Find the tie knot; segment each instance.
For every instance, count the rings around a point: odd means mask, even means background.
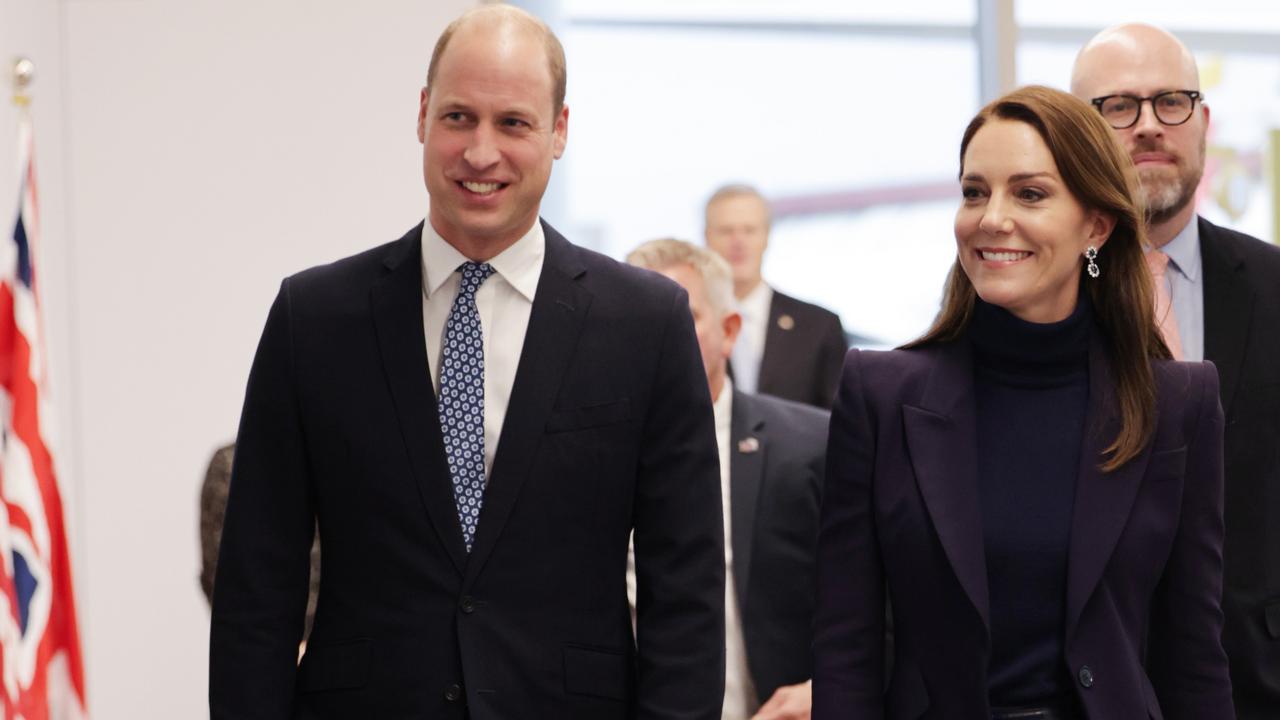
[[[1161,277],[1164,275],[1170,259],[1168,255],[1157,249],[1152,249],[1145,252],[1145,260],[1152,275],[1156,277]]]
[[[474,294],[487,278],[496,271],[489,263],[479,263],[467,261],[458,267],[462,274],[460,292],[470,295]]]

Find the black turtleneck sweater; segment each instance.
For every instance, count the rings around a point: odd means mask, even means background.
[[[1061,322],[1040,324],[1023,321],[1003,309],[978,300],[969,334],[973,346],[977,405],[978,477],[989,587],[992,650],[988,672],[990,701],[993,706],[1030,706],[1072,692],[1071,680],[1063,657],[1068,549],[1088,397],[1088,345],[1093,323],[1087,297],[1084,293],[1073,314]]]

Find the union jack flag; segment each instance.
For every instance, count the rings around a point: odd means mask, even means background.
[[[62,502],[51,447],[51,417],[34,254],[38,232],[37,194],[33,155],[34,146],[28,112],[21,110],[19,122],[19,210],[11,239],[0,239],[0,716],[5,720],[67,720],[84,718],[84,679]]]

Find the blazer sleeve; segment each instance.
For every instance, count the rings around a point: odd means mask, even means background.
[[[250,373],[238,437],[214,589],[210,643],[209,701],[211,718],[290,718],[299,643],[303,630],[314,523],[294,366],[289,284],[286,280],[273,304]]]
[[[817,598],[814,623],[813,719],[820,720],[839,718],[883,718],[885,597],[883,568],[874,520],[873,495],[876,429],[864,395],[861,373],[861,354],[855,350],[848,352],[830,424],[825,482],[817,560]]]
[[[1172,549],[1152,602],[1148,654],[1148,671],[1166,720],[1192,720],[1206,718],[1234,718],[1227,658],[1222,646],[1223,615],[1220,602],[1223,584],[1223,412],[1219,399],[1218,374],[1213,365],[1206,363],[1193,366],[1193,377],[1200,379],[1193,430],[1188,441],[1180,519]]]
[[[657,374],[650,388],[650,400],[643,427],[634,508],[634,538],[636,578],[637,718],[720,719],[724,689],[724,537],[718,454],[708,387],[696,341],[686,293],[676,292],[661,339]]]

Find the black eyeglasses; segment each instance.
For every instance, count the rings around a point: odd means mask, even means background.
[[[1126,129],[1136,124],[1140,118],[1142,102],[1150,102],[1156,118],[1160,123],[1170,127],[1180,125],[1191,119],[1196,101],[1202,98],[1201,92],[1182,90],[1162,92],[1147,98],[1124,94],[1110,95],[1092,99],[1091,103],[1096,107],[1106,121],[1115,129]]]

